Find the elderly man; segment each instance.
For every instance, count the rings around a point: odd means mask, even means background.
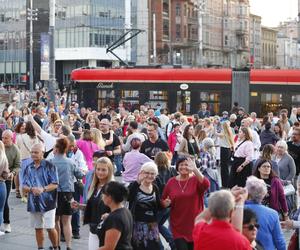
[[[58,249],[57,244],[57,232],[55,229],[55,215],[57,194],[56,190],[58,186],[58,176],[56,167],[51,163],[43,159],[43,145],[39,143],[34,145],[31,149],[31,155],[33,162],[28,165],[24,170],[23,187],[24,192],[28,193],[28,201],[27,210],[30,214],[31,225],[35,228],[36,238],[38,249],[44,249],[44,237],[43,228],[47,229],[49,238],[54,249]]]
[[[13,172],[13,176],[17,176],[20,166],[20,152],[18,148],[13,142],[12,137],[13,139],[13,132],[9,130],[5,130],[2,135],[2,141],[5,147],[5,151],[9,165],[9,169],[12,174]],[[5,203],[3,220],[4,218],[4,229],[5,233],[9,233],[11,232],[10,219],[10,210],[8,204],[8,200],[12,184],[13,179],[11,178],[5,181],[7,191],[7,195]],[[16,191],[19,192],[19,183],[18,178],[15,178],[16,182]]]
[[[263,180],[253,176],[250,176],[246,182],[246,188],[248,191],[249,199],[246,203],[245,207],[250,209],[255,212],[258,219],[258,223],[260,226],[257,235],[257,239],[265,249],[272,250],[285,250],[286,248],[285,240],[280,226],[279,218],[278,213],[274,210],[263,205],[261,203],[263,199],[267,193],[267,186]]]
[[[242,226],[243,209],[243,205],[246,194],[245,189],[239,188],[234,191],[237,193],[236,200],[234,196],[229,190],[223,190],[212,193],[208,202],[208,209],[204,210],[196,219],[196,223],[193,234],[194,244],[194,250],[209,250],[213,249],[232,250],[251,250],[249,241],[239,232],[238,232],[230,222],[231,220],[240,231]]]

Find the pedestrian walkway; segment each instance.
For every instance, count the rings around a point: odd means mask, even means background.
[[[35,233],[34,229],[30,227],[28,215],[26,208],[26,204],[22,203],[20,199],[15,198],[15,193],[11,193],[9,200],[9,203],[11,211],[10,212],[12,232],[0,237],[0,250],[28,250],[37,249],[35,238]],[[73,240],[72,247],[73,250],[83,250],[88,248],[88,226],[81,227],[81,239],[77,240]],[[52,245],[50,243],[47,236],[47,232],[45,230],[45,249],[49,249],[47,248]],[[62,249],[65,249],[65,243],[61,243]]]

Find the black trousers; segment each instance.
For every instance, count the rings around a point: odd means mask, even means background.
[[[245,161],[245,158],[239,157],[234,157],[234,161],[232,166],[231,169],[229,184],[230,189],[231,188],[237,185],[237,186],[241,187],[245,187],[246,181],[249,176],[252,175],[252,163],[250,163],[244,167],[242,171],[241,172],[237,172],[237,168]]]
[[[10,180],[6,180],[5,182],[7,193],[7,194],[4,207],[3,219],[3,223],[6,224],[10,224],[10,213],[9,209],[8,200],[10,193],[12,185],[12,181]]]
[[[179,250],[192,250],[194,249],[193,242],[188,242],[184,239],[182,238],[177,239],[173,240],[175,241],[176,249]]]
[[[221,173],[222,187],[228,188],[229,176],[229,169],[231,154],[231,149],[229,148],[221,147],[220,156],[220,161]]]

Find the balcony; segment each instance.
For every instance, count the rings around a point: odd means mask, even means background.
[[[240,27],[236,29],[236,34],[240,36],[245,35],[247,35],[249,33],[248,29],[243,27]]]

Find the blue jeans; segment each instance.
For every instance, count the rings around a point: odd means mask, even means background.
[[[170,208],[166,208],[158,212],[157,217],[158,225],[160,234],[163,236],[168,243],[172,250],[175,249],[175,243],[171,232],[168,228],[164,226],[164,223],[169,219],[170,213]],[[161,242],[160,243],[160,249],[163,250],[164,248]]]
[[[122,160],[122,156],[121,154],[119,155],[115,155],[114,158],[114,162],[116,166],[116,170],[117,169],[116,173],[121,173],[123,170]]]
[[[5,182],[1,181],[0,182],[0,227],[3,222],[3,217],[4,207],[6,199],[7,193]]]
[[[80,212],[78,209],[73,211],[71,223],[72,226],[72,230],[73,234],[79,234],[80,228]],[[74,184],[74,188],[75,192],[73,193],[73,197],[75,201],[80,202],[80,192],[79,187],[76,181]]]

